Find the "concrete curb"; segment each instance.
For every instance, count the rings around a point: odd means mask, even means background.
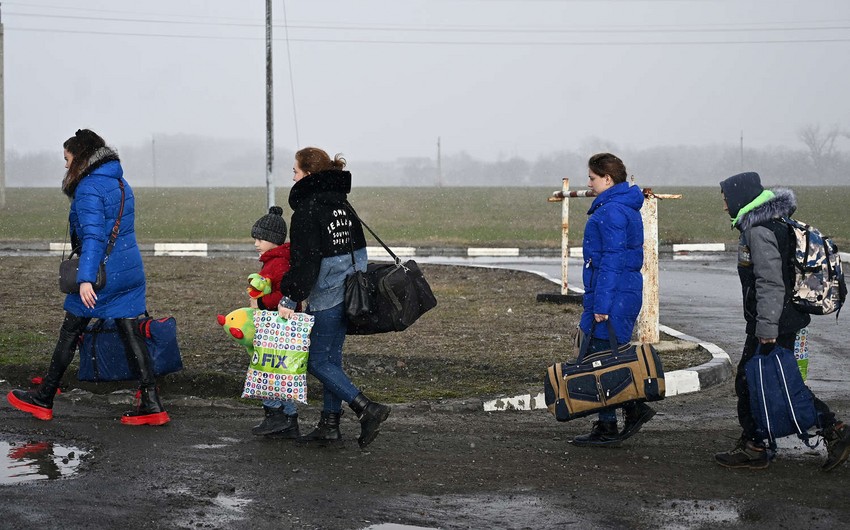
[[[412,257],[497,257],[501,258],[538,257],[561,257],[561,248],[476,247],[390,247],[397,256]],[[198,256],[205,257],[212,253],[222,253],[235,252],[256,253],[251,243],[211,243],[201,242],[147,243],[141,242],[139,247],[143,254],[159,256]],[[70,252],[70,243],[33,241],[0,241],[0,251],[9,252],[46,252],[57,254]],[[663,254],[685,255],[692,252],[725,252],[725,244],[719,243],[682,245],[676,244],[659,246],[659,252]],[[370,257],[378,259],[389,257],[385,249],[379,246],[366,247]],[[581,247],[570,247],[569,252],[570,257],[582,257]]]
[[[547,257],[561,257],[561,248],[539,248],[523,249],[512,247],[391,247],[394,253],[401,257]],[[139,247],[143,254],[161,256],[198,256],[205,257],[212,253],[255,253],[254,245],[241,243],[140,243]],[[70,243],[31,241],[0,241],[0,252],[17,253],[45,252],[58,255],[70,251]],[[659,253],[666,255],[673,254],[675,259],[680,258],[687,259],[692,253],[699,255],[726,252],[725,243],[702,243],[700,244],[668,244],[659,246]],[[370,257],[378,259],[390,257],[384,248],[377,246],[366,247]],[[569,252],[570,257],[581,257],[581,247],[570,247]],[[842,262],[850,263],[850,253],[839,252]]]
[[[678,339],[696,344],[701,348],[709,352],[712,356],[711,360],[695,367],[665,373],[665,396],[670,397],[682,394],[696,392],[723,382],[732,376],[733,372],[731,360],[728,354],[715,344],[692,337],[667,326],[660,325],[659,330]],[[485,411],[490,412],[514,410],[533,410],[546,409],[544,394],[541,392],[535,395],[526,394],[483,401],[482,406]],[[560,285],[560,280],[556,280],[544,273],[537,271],[527,271],[538,275]],[[584,292],[580,289],[571,288],[574,292]]]
[[[712,360],[695,367],[665,373],[666,398],[678,395],[696,392],[721,383],[730,378],[733,373],[731,360],[728,354],[713,343],[706,342],[687,335],[666,326],[659,326],[660,330],[681,340],[695,343],[712,355]],[[533,410],[546,409],[544,394],[541,392],[535,395],[529,394],[522,394],[510,397],[504,397],[483,401],[482,406],[485,411],[490,412],[514,410]]]

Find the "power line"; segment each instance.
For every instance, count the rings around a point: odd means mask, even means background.
[[[850,29],[848,21],[800,22],[806,25],[789,25],[785,22],[755,24],[743,23],[701,25],[697,26],[683,25],[618,26],[606,26],[606,30],[614,30],[618,33],[711,33],[766,32],[827,31],[837,31]],[[598,34],[601,30],[597,27],[561,28],[530,27],[526,28],[483,26],[415,26],[384,24],[350,25],[338,24],[288,23],[283,24],[290,29],[345,31],[388,31],[454,33],[550,33],[554,34],[567,33],[587,33]],[[201,22],[195,17],[191,20],[147,19],[68,15],[7,12],[7,15],[22,17],[45,18],[68,20],[87,20],[101,22],[114,22],[145,23],[253,28],[264,28],[263,24],[252,22]],[[141,16],[171,16],[169,15],[155,15],[137,14]],[[215,20],[221,19],[213,17],[206,17]],[[274,27],[283,27],[277,23]]]
[[[794,39],[730,40],[652,41],[504,41],[410,40],[388,40],[301,38],[290,38],[289,42],[351,44],[431,45],[486,46],[680,46],[703,45],[790,44],[806,44],[850,42],[850,38]],[[264,37],[246,37],[215,35],[197,35],[100,31],[5,27],[6,32],[29,32],[119,36],[126,37],[143,37],[220,40],[260,40]]]

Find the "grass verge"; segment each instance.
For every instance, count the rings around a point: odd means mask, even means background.
[[[394,403],[460,397],[509,395],[541,388],[546,366],[572,357],[570,344],[580,313],[579,306],[537,303],[537,293],[557,291],[556,285],[534,274],[507,270],[422,264],[421,268],[438,298],[438,306],[403,333],[347,337],[344,364],[353,381],[372,398]],[[246,305],[245,277],[259,268],[256,260],[241,258],[145,257],[149,310],[153,316],[176,316],[185,370],[162,378],[163,391],[209,397],[238,397],[249,360],[245,349],[231,340],[217,323],[216,316]],[[43,280],[43,291],[33,294],[24,278],[56,278],[57,257],[4,257],[0,273],[0,298],[4,301],[0,314],[0,345],[3,349],[0,377],[24,386],[31,376],[44,375],[64,313],[61,309],[63,298],[51,281]],[[698,364],[707,358],[705,353],[695,351],[662,357],[667,371]],[[99,392],[131,387],[133,383],[79,384],[74,366],[64,378],[65,387],[80,387]],[[310,376],[308,380],[310,400],[319,399],[321,384]]]

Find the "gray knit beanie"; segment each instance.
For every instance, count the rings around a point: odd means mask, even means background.
[[[278,206],[273,206],[269,208],[269,213],[265,215],[256,221],[252,228],[251,233],[252,238],[267,241],[279,245],[285,242],[287,235],[287,225],[282,216],[283,212],[282,208]]]

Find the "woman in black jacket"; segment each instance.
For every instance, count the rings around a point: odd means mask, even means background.
[[[316,318],[310,337],[308,371],[324,384],[324,400],[321,418],[315,430],[298,438],[299,443],[316,442],[325,443],[342,441],[339,426],[342,401],[347,402],[360,419],[361,431],[358,442],[362,449],[371,443],[379,433],[380,425],[390,415],[390,407],[369,400],[351,381],[342,368],[342,349],[346,334],[347,322],[343,308],[345,279],[356,270],[365,270],[367,261],[366,244],[361,224],[346,208],[347,196],[351,189],[351,173],[344,170],[346,162],[339,154],[332,160],[326,152],[312,146],[295,153],[294,182],[288,201],[293,212],[290,224],[291,267],[280,282],[282,297],[279,307],[280,318],[292,317],[298,301],[306,300],[307,312]]]

